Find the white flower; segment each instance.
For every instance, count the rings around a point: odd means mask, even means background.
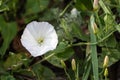
[[[26,26],[26,27],[21,37],[21,42],[24,47],[30,52],[33,57],[41,56],[42,55],[51,50],[54,50],[56,48],[58,41],[58,37],[55,30],[53,26],[47,22],[38,22],[34,21],[30,23]]]

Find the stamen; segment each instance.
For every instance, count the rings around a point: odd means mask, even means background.
[[[44,40],[43,38],[40,38],[36,41],[40,44],[42,44]]]

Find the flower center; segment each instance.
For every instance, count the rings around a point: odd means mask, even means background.
[[[43,38],[39,38],[37,41],[39,45],[40,44],[41,45],[44,41],[44,39]]]

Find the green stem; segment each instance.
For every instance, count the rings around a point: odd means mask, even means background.
[[[77,63],[77,70],[75,72],[76,79],[74,80],[79,80],[79,63]]]
[[[82,42],[74,44],[70,44],[73,46],[77,46],[84,45],[95,45],[102,42],[112,35],[114,31],[111,32],[106,36],[101,39],[97,42],[85,42],[87,43]]]
[[[38,61],[32,65],[32,66],[36,64],[40,63],[50,58],[56,54],[57,53],[53,53],[48,56],[39,61]]]
[[[69,8],[72,3],[72,0],[65,8],[60,14],[59,17],[63,16],[67,9]]]
[[[67,72],[66,68],[64,68],[65,73],[67,76],[69,80],[71,80],[70,76]]]
[[[105,80],[108,80],[106,76],[105,75]]]
[[[120,8],[120,6],[118,5],[111,4],[107,3],[104,3],[107,5],[113,7]]]
[[[97,19],[95,20],[97,20],[101,30],[102,26],[99,16],[97,11],[96,10],[95,15]]]

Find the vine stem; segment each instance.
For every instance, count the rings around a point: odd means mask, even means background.
[[[67,72],[66,68],[64,68],[65,73],[67,76],[69,80],[71,80],[70,76]]]
[[[90,42],[83,43],[83,42],[78,43],[74,44],[70,44],[73,46],[77,46],[84,45],[95,45],[102,42],[112,35],[114,31],[112,31],[112,32],[103,38],[101,39],[97,42],[92,43]]]
[[[63,16],[63,15],[70,6],[72,4],[72,0],[65,8],[60,14],[59,17]]]
[[[38,61],[32,65],[30,66],[32,66],[36,64],[40,63],[48,59],[56,54],[57,53],[53,53],[48,56],[44,58],[43,59]]]

